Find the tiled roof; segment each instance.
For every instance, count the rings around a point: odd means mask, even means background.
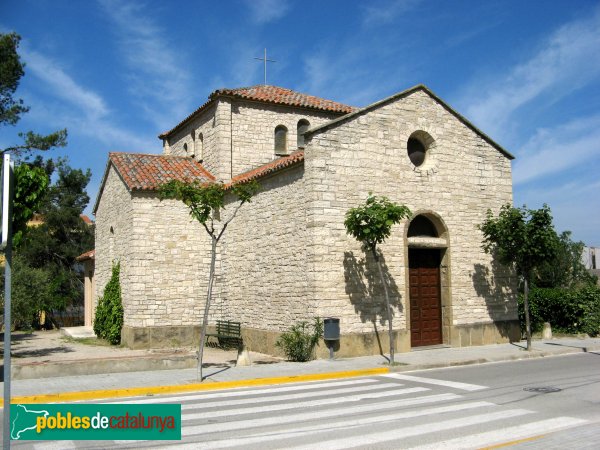
[[[226,95],[251,100],[291,106],[311,108],[331,112],[343,113],[346,114],[354,111],[358,108],[306,94],[299,93],[290,89],[275,86],[263,85],[255,85],[257,86],[233,89],[220,89],[211,94],[211,99],[215,98],[220,95]]]
[[[329,112],[341,114],[346,114],[358,110],[358,108],[306,94],[299,93],[290,89],[275,86],[265,85],[257,85],[255,86],[232,89],[220,89],[215,91],[209,96],[209,100],[172,129],[157,136],[161,139],[166,137],[204,109],[220,96],[227,96],[249,100],[281,105],[314,109]]]
[[[129,190],[155,190],[161,185],[174,179],[184,181],[191,181],[198,180],[202,182],[211,182],[216,179],[197,161],[189,157],[169,156],[150,154],[116,153],[110,153],[108,157],[127,186]]]
[[[243,183],[260,178],[264,176],[290,166],[300,162],[304,161],[304,150],[299,150],[290,154],[290,155],[279,158],[273,161],[241,174],[233,177],[227,187],[230,187],[231,185]]]
[[[87,215],[81,214],[80,213],[80,217],[85,224],[88,225],[92,225],[93,223],[93,222]]]
[[[93,249],[82,254],[77,257],[76,256],[76,261],[78,261],[93,260],[95,259],[95,249]]]

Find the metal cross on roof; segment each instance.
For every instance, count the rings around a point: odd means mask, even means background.
[[[264,52],[264,57],[262,58],[257,58],[255,57],[254,59],[263,61],[264,63],[264,85],[268,84],[267,83],[267,62],[277,62],[276,60],[268,59],[267,58],[267,51],[265,47]]]

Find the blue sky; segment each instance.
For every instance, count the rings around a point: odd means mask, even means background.
[[[317,1],[265,0],[231,1],[3,0],[0,4],[0,32],[17,31],[23,38],[20,51],[27,70],[17,93],[32,109],[15,128],[1,128],[0,148],[15,142],[17,131],[49,132],[67,127],[70,145],[47,156],[68,156],[72,166],[92,169],[93,177],[88,189],[93,205],[109,151],[161,153],[161,142],[156,136],[174,125],[203,103],[214,89],[263,83],[263,65],[253,58],[262,56],[264,47],[276,62],[268,65],[268,83],[362,107],[422,82],[518,158],[513,162],[514,204],[536,208],[547,202],[552,209],[557,230],[572,230],[575,239],[600,247],[600,1],[587,0],[457,0]]]

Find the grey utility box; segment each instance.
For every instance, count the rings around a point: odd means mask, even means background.
[[[340,318],[325,318],[324,321],[324,337],[323,335],[324,340],[340,340],[340,324],[339,326]]]

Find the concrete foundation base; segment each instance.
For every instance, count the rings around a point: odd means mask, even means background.
[[[191,347],[199,344],[200,326],[134,327],[125,326],[122,331],[122,343],[126,346],[133,349]],[[444,344],[454,347],[465,347],[519,341],[521,336],[519,322],[516,320],[491,323],[482,323],[453,326],[449,328]],[[333,342],[335,357],[348,357],[383,354],[389,354],[389,342],[387,330],[383,329],[370,333],[342,334],[340,340]],[[283,352],[275,344],[281,332],[243,328],[242,333],[245,348],[251,351],[278,356],[284,356]],[[409,352],[411,347],[409,330],[394,330],[395,353]],[[317,358],[329,359],[329,349],[322,340],[316,350]],[[211,326],[208,332],[214,332]]]

